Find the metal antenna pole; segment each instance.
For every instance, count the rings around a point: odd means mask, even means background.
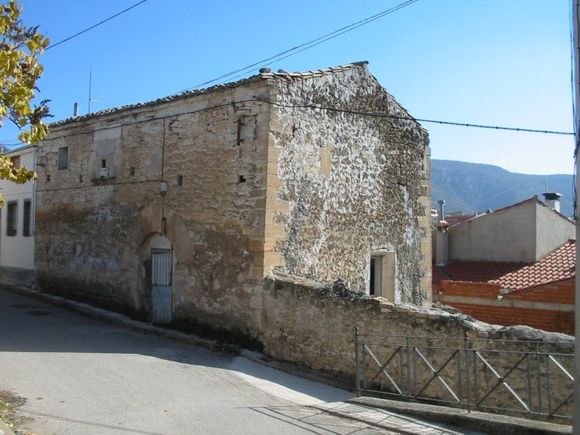
[[[90,68],[89,71],[89,80],[88,99],[88,112],[90,115],[91,111],[92,91],[92,68]]]

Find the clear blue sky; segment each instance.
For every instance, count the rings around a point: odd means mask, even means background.
[[[415,117],[568,131],[572,129],[570,74],[569,0],[421,0],[412,5],[373,23],[273,65],[289,71],[313,69],[367,59],[370,69],[383,85]],[[93,69],[93,111],[144,101],[172,94],[398,4],[403,0],[295,0],[291,1],[179,0],[149,0],[144,4],[90,32],[47,52],[41,59],[46,72],[40,83],[40,98],[50,98],[55,121],[71,116],[74,101],[81,103],[81,113],[86,113],[89,67]],[[500,132],[425,124],[430,133],[432,157],[500,165],[514,172],[550,174],[572,172],[573,137]],[[56,42],[133,4],[138,0],[21,0],[25,24],[34,25]],[[13,142],[16,132],[6,125],[0,133],[0,140]]]

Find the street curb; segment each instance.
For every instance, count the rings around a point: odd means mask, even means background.
[[[339,378],[331,376],[303,366],[299,364],[277,360],[262,353],[245,349],[241,349],[241,356],[245,358],[261,365],[315,382],[321,383],[336,388],[352,392],[354,393],[354,387],[345,381]]]
[[[350,403],[380,409],[433,421],[437,421],[492,434],[505,435],[539,435],[543,434],[554,435],[572,434],[572,427],[564,425],[503,415],[480,412],[435,405],[424,404],[413,402],[405,402],[367,397],[359,397],[346,401]]]
[[[0,435],[14,435],[14,433],[6,423],[0,418]]]
[[[75,312],[79,312],[93,318],[106,321],[133,329],[191,344],[205,348],[214,351],[225,351],[231,353],[240,353],[240,349],[236,346],[209,339],[201,338],[194,335],[174,330],[164,328],[140,321],[134,320],[122,314],[113,312],[84,303],[70,300],[62,297],[45,293],[25,287],[6,283],[0,283],[0,287],[9,291],[36,299],[52,305],[61,307]]]

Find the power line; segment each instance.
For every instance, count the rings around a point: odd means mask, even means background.
[[[48,50],[62,44],[87,32],[115,18],[129,11],[146,2],[148,0],[142,0],[137,3],[95,24],[72,35],[60,41],[50,45],[45,49]]]
[[[395,12],[420,0],[407,0],[407,1],[378,13],[343,27],[304,43],[282,51],[267,58],[263,59],[241,68],[231,71],[213,79],[198,84],[190,88],[184,90],[188,90],[202,87],[207,85],[237,74],[237,77],[244,74],[249,70],[265,64],[273,63],[294,55],[330,40],[381,18]]]
[[[386,113],[374,112],[368,112],[325,106],[321,106],[313,104],[304,104],[296,105],[280,103],[265,99],[256,98],[256,101],[261,101],[276,106],[290,108],[298,108],[322,110],[379,118],[386,118],[400,120],[407,120],[428,123],[434,123],[444,125],[465,127],[520,132],[534,133],[556,135],[574,135],[573,132],[514,127],[494,125],[468,123],[464,122],[447,121],[421,118],[417,118],[409,116],[405,116],[391,115]]]

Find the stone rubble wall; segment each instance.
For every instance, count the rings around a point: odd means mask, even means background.
[[[36,252],[38,284],[44,290],[142,316],[150,312],[151,272],[149,250],[165,234],[175,253],[173,307],[175,320],[193,320],[216,327],[235,328],[257,333],[261,309],[261,290],[256,290],[263,279],[263,240],[266,188],[265,183],[269,110],[269,104],[250,100],[269,95],[264,80],[254,80],[241,87],[233,87],[181,98],[151,106],[137,107],[54,126],[39,150]],[[69,146],[70,165],[68,169],[56,169],[58,148]],[[100,178],[99,172],[104,159],[110,170],[110,177]],[[160,181],[167,181],[167,192],[162,195]]]
[[[266,221],[266,247],[272,250],[272,261],[265,263],[282,272],[323,281],[342,279],[354,289],[368,292],[371,252],[379,250],[394,251],[396,256],[395,284],[398,301],[422,304],[431,302],[430,226],[430,156],[427,133],[384,89],[363,65],[343,71],[318,77],[277,80],[274,85],[269,155],[269,196],[273,204]],[[308,104],[365,113],[381,113],[404,119],[374,117],[338,111],[295,107]]]
[[[355,347],[354,332],[357,327],[362,341],[367,344],[383,364],[398,346],[405,344],[403,336],[427,338],[411,338],[410,344],[419,348],[438,369],[454,351],[433,350],[428,347],[463,348],[466,339],[470,350],[481,350],[482,354],[503,377],[521,357],[512,351],[532,351],[573,354],[574,338],[565,334],[551,333],[523,326],[504,327],[482,323],[460,313],[436,308],[424,308],[408,305],[395,305],[381,298],[373,298],[350,289],[342,283],[322,284],[282,274],[274,274],[265,281],[265,319],[262,339],[266,353],[278,359],[300,363],[312,368],[347,379],[354,385],[355,371]],[[552,363],[550,384],[547,379],[545,364],[542,358],[539,379],[533,375],[531,381],[534,389],[539,381],[544,392],[550,387],[554,393],[553,404],[563,400],[572,392],[573,384]],[[452,388],[464,397],[468,395],[475,401],[474,372],[470,372],[472,389],[467,392],[465,376],[461,384],[457,382],[457,365],[453,361],[443,372]],[[527,360],[523,360],[506,380],[527,401]],[[485,401],[486,405],[519,408],[505,388],[501,386]],[[478,360],[478,381],[482,391],[488,391],[498,382],[493,373]],[[434,399],[453,400],[437,380],[423,394]],[[431,376],[431,371],[424,363],[417,360],[416,385],[424,385]],[[379,376],[372,387],[394,391],[386,377]],[[372,379],[380,368],[367,356],[367,379]],[[559,362],[573,374],[573,358],[558,357]],[[400,360],[397,356],[388,367],[392,372],[399,374]],[[567,403],[560,411],[571,412],[572,403]],[[532,389],[532,402],[537,407],[538,396]],[[536,359],[533,355],[530,362],[535,368]]]

